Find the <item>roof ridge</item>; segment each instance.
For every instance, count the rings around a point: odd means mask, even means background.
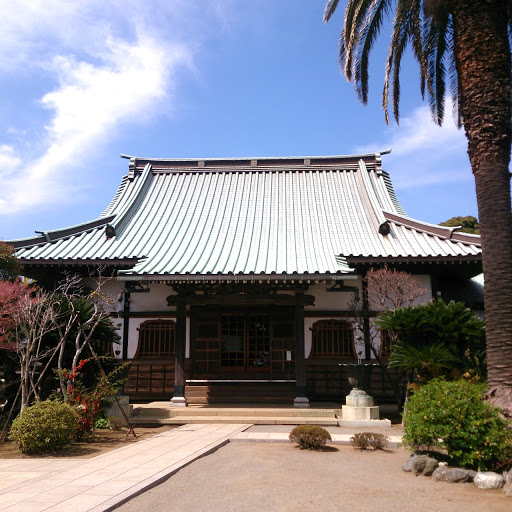
[[[262,160],[298,160],[311,159],[315,160],[324,159],[357,159],[366,157],[369,158],[379,159],[381,155],[392,153],[390,148],[383,151],[371,153],[361,153],[341,155],[302,155],[280,156],[257,156],[235,157],[211,157],[189,158],[171,158],[149,157],[144,157],[121,154],[121,158],[128,159],[135,162],[138,161],[155,162],[159,161],[166,162],[175,162],[220,161],[230,161],[235,162],[239,161]]]

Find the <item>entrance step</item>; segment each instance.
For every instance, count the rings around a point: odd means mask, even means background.
[[[178,425],[189,424],[205,424],[203,423],[213,424],[217,423],[222,424],[229,424],[248,423],[264,425],[305,425],[338,426],[338,421],[335,417],[329,418],[324,416],[318,417],[313,416],[309,417],[294,417],[290,416],[280,417],[231,416],[222,417],[218,416],[205,416],[201,417],[193,416],[180,416],[168,418],[163,418],[156,416],[145,416],[143,417],[133,417],[129,420],[136,425],[153,425],[174,424]]]
[[[286,408],[280,407],[188,407],[173,407],[167,402],[157,402],[151,404],[135,405],[133,415],[130,420],[135,424],[176,424],[199,423],[232,423],[275,424],[296,425],[300,424],[337,425],[337,408],[308,408],[304,409],[290,407]]]
[[[295,382],[281,382],[271,381],[265,382],[237,381],[224,382],[218,381],[209,381],[211,382],[193,383],[187,383],[185,390],[185,395],[189,404],[196,404],[200,405],[225,403],[242,404],[246,403],[257,404],[292,404],[296,394],[296,386]]]

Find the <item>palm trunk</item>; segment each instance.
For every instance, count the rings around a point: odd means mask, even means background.
[[[454,29],[454,50],[459,80],[460,108],[468,141],[468,152],[475,180],[482,243],[485,284],[485,308],[487,339],[488,394],[492,401],[503,408],[512,416],[512,218],[509,168],[511,140],[511,58],[507,32],[507,0],[451,0]]]

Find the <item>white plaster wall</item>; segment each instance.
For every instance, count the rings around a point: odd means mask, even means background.
[[[170,295],[174,294],[173,290],[168,286],[164,284],[149,284],[150,292],[148,293],[131,293],[131,299],[130,310],[133,312],[156,311],[160,312],[169,311],[175,311],[175,307],[169,307],[167,304],[166,298]]]
[[[420,287],[426,290],[425,295],[416,300],[413,304],[416,305],[423,303],[429,302],[432,298],[432,286],[431,279],[430,275],[412,275],[413,278],[418,281]]]
[[[324,310],[341,311],[350,309],[350,305],[355,295],[351,292],[331,292],[327,291],[327,286],[330,287],[333,285],[327,285],[324,283],[320,283],[312,286],[306,291],[306,294],[315,296],[315,302],[314,306],[306,306],[304,311]],[[361,294],[361,280],[358,276],[358,280],[348,280],[344,282],[345,286],[358,287]]]

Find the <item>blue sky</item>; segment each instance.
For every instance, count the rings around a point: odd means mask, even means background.
[[[370,102],[366,107],[359,103],[352,87],[340,72],[337,62],[337,42],[344,11],[340,9],[327,25],[322,22],[324,0],[89,0],[83,3],[66,0],[0,0],[0,70],[3,79],[0,88],[0,240],[31,237],[35,230],[52,230],[93,219],[109,204],[129,163],[118,156],[122,153],[136,156],[175,158],[332,155],[382,151],[392,147],[392,153],[383,158],[383,167],[390,173],[399,199],[410,216],[435,224],[456,215],[477,215],[474,187],[463,131],[457,130],[449,112],[442,128],[432,123],[426,102],[421,102],[417,64],[411,61],[403,65],[400,125],[386,125],[380,104],[388,37],[383,33],[371,58]]]

